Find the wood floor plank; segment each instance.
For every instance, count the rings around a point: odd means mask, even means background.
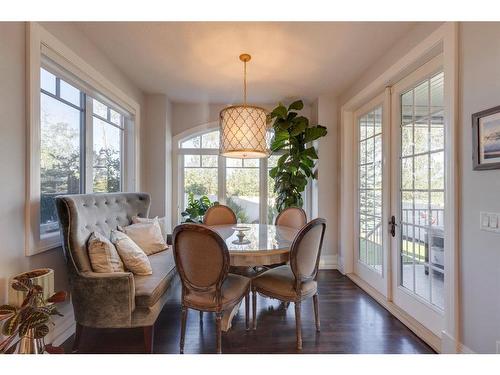
[[[303,302],[301,311],[302,321],[303,353],[433,353],[435,352],[372,298],[339,272],[335,270],[321,270],[318,277],[321,332],[317,333],[315,328],[313,304],[312,298]],[[257,331],[245,331],[244,303],[233,321],[233,326],[230,331],[222,335],[222,353],[296,353],[294,308],[292,303],[287,310],[279,301],[257,296]],[[79,353],[144,353],[143,329],[90,329],[86,328],[81,339]],[[154,353],[179,353],[179,347],[181,314],[179,290],[175,297],[165,305],[155,325],[154,342]],[[205,313],[201,324],[198,312],[190,311],[188,315],[184,353],[216,353],[215,314]],[[74,338],[70,337],[63,345],[66,351],[70,353]]]

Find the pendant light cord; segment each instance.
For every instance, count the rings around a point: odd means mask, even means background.
[[[247,102],[247,82],[246,77],[247,73],[246,72],[246,67],[247,63],[248,62],[244,61],[244,106],[246,106]]]

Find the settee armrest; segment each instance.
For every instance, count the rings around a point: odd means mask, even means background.
[[[129,272],[99,273],[91,272],[85,272],[74,275],[72,282],[72,299],[75,315],[75,320],[79,323],[85,326],[100,328],[120,328],[130,326],[132,313],[135,308],[135,290],[133,274]]]

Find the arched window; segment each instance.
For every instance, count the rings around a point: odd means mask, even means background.
[[[193,130],[174,139],[174,157],[178,170],[176,174],[177,182],[177,191],[173,194],[174,202],[177,206],[177,222],[181,222],[182,218],[180,214],[187,206],[189,194],[193,194],[195,198],[205,195],[212,201],[217,201],[232,208],[240,223],[273,223],[277,213],[274,207],[274,181],[268,177],[269,169],[276,165],[279,155],[273,155],[268,158],[260,159],[242,159],[228,158],[219,156],[219,132],[215,123],[203,126],[198,130]]]

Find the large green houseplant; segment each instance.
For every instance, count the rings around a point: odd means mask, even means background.
[[[276,209],[280,212],[287,207],[302,207],[303,203],[302,194],[308,182],[308,178],[317,179],[317,171],[314,169],[318,158],[317,151],[311,143],[327,134],[326,127],[319,125],[311,126],[307,118],[299,115],[297,111],[303,110],[303,100],[298,100],[286,107],[280,103],[269,115],[269,121],[273,122],[274,135],[271,145],[271,153],[283,153],[277,162],[276,166],[270,170],[269,175],[275,180],[274,191],[277,195],[276,202]]]

